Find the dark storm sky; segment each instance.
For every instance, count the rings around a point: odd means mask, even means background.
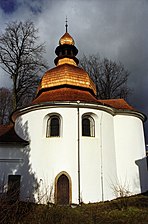
[[[129,80],[129,86],[133,89],[133,93],[128,102],[138,110],[148,115],[148,105],[147,101],[148,89],[148,1],[146,0],[67,0],[0,0],[0,34],[4,31],[5,26],[7,22],[11,21],[31,19],[39,29],[40,40],[46,43],[46,51],[47,49],[46,57],[49,63],[50,67],[54,66],[53,61],[55,57],[54,51],[58,43],[59,38],[64,34],[65,30],[64,24],[66,15],[68,18],[68,23],[69,25],[68,30],[75,40],[77,48],[79,49],[78,58],[83,54],[100,54],[100,56],[109,58],[116,61],[121,61],[131,74]],[[0,82],[1,86],[11,87],[11,82],[1,70],[0,75]],[[147,143],[148,145],[148,121],[145,124],[146,129]]]

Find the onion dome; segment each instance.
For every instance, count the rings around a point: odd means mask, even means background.
[[[59,43],[59,45],[63,45],[66,44],[71,45],[75,45],[74,39],[72,38],[68,32],[67,32],[60,38]]]
[[[61,37],[59,41],[59,45],[56,49],[55,52],[57,56],[54,61],[56,66],[56,67],[53,68],[47,71],[42,78],[39,86],[38,89],[36,98],[34,102],[39,102],[38,100],[42,94],[42,93],[47,94],[50,99],[53,97],[49,97],[51,90],[53,93],[53,90],[63,88],[63,92],[65,88],[69,88],[83,91],[88,92],[95,98],[96,92],[96,87],[94,83],[89,76],[88,73],[81,68],[78,67],[79,60],[76,57],[78,51],[75,45],[74,39],[71,36],[67,31],[67,23],[66,25],[66,30],[65,34]],[[46,99],[48,101],[46,97],[43,98]],[[85,98],[87,97],[83,97],[83,99]],[[79,96],[80,98],[80,93]]]

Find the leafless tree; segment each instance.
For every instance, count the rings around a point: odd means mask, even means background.
[[[127,84],[129,73],[120,62],[118,63],[115,62],[106,58],[102,59],[97,55],[92,55],[88,56],[88,57],[84,55],[80,60],[80,66],[86,70],[89,74],[95,83],[96,84],[97,92],[97,97],[100,99],[122,98],[126,99],[129,95],[131,92]]]
[[[9,123],[9,118],[12,111],[12,92],[8,89],[3,87],[1,88],[0,89],[0,124],[5,124]]]
[[[32,99],[32,95],[33,96],[39,81],[39,73],[46,68],[47,68],[47,64],[43,57],[43,53],[45,52],[45,47],[43,43],[42,44],[38,43],[38,29],[35,28],[33,22],[29,21],[24,22],[12,22],[7,24],[5,31],[0,37],[0,60],[1,66],[6,73],[11,77],[13,84],[13,109],[14,109],[28,103]]]

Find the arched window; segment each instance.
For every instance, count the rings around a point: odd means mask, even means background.
[[[87,136],[94,137],[95,135],[95,124],[94,120],[91,116],[87,115],[86,115],[82,117],[82,136]]]
[[[47,121],[47,128],[46,137],[56,137],[60,136],[60,120],[59,116],[56,115],[52,115],[52,117],[51,115]]]

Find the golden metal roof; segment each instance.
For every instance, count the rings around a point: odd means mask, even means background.
[[[77,66],[76,62],[72,59],[70,58],[64,57],[66,58],[59,59],[57,65],[58,66],[64,64],[70,64],[76,66]]]
[[[96,87],[94,83],[90,78],[88,74],[82,69],[74,65],[70,64],[62,64],[46,72],[43,77],[39,86],[38,91],[48,88],[56,87],[59,86],[64,85],[68,85],[77,87],[81,87],[86,88],[92,90],[95,95],[96,93]]]
[[[72,38],[68,32],[67,32],[60,38],[59,43],[59,45],[63,45],[66,44],[71,45],[75,45],[74,39]]]

